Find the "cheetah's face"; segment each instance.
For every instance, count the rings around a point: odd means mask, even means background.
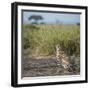
[[[61,48],[59,44],[57,46],[56,44],[56,48],[57,50],[61,50]]]

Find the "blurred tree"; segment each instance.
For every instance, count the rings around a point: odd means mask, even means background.
[[[81,23],[77,23],[75,24],[79,26],[80,24]]]
[[[45,22],[41,22],[40,24],[45,24]]]
[[[63,22],[57,19],[56,20],[56,24],[63,24]]]
[[[30,20],[34,20],[33,24],[38,24],[39,19],[40,20],[43,20],[43,17],[39,15],[33,15],[28,18]]]

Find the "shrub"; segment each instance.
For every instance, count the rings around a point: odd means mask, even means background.
[[[24,25],[23,29],[24,41],[24,46],[25,50],[27,48],[31,48],[31,53],[32,51],[34,55],[36,48],[40,49],[38,50],[39,54],[50,55],[54,55],[55,53],[55,45],[58,44],[59,44],[66,53],[70,55],[74,55],[72,54],[79,55],[80,53],[80,26],[74,25],[48,25],[42,24],[44,25],[34,25],[34,27],[31,25],[29,25],[27,29]],[[38,29],[36,28],[37,26],[38,28]]]

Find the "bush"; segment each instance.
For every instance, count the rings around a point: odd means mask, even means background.
[[[39,54],[52,55],[56,54],[55,53],[55,45],[59,44],[66,53],[70,55],[74,55],[72,54],[79,55],[80,53],[80,27],[75,25],[37,25],[33,27],[32,25],[27,26],[30,28],[26,28],[25,25],[23,29],[24,41],[24,46],[25,50],[27,48],[31,48],[31,53],[32,51],[34,55],[36,48],[38,48]],[[37,26],[38,28],[38,29],[36,28]]]

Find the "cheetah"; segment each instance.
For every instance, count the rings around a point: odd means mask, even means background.
[[[62,66],[63,68],[67,70],[72,71],[72,65],[70,63],[69,58],[61,48],[59,44],[57,44],[56,47],[56,56],[57,64],[58,66]]]

